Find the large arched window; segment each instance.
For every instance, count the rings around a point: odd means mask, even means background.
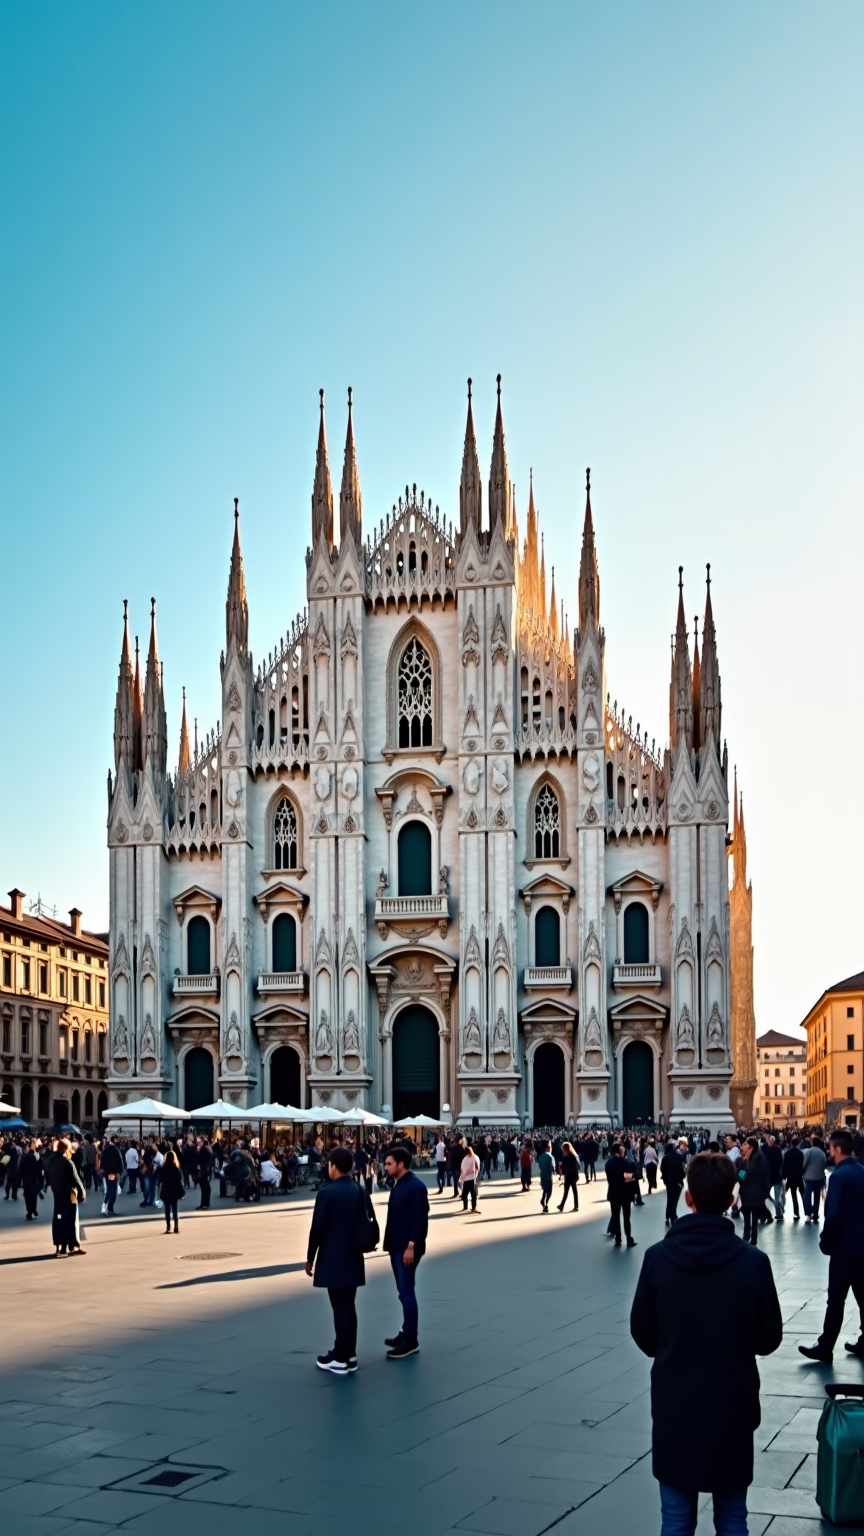
[[[401,829],[398,839],[398,896],[428,895],[432,893],[432,840],[429,828],[419,821],[410,821]]]
[[[400,748],[433,746],[433,669],[429,655],[415,634],[408,642],[399,661],[397,687],[398,743]]]
[[[537,912],[535,923],[535,966],[560,966],[560,915],[552,906],[543,906]]]
[[[293,972],[297,969],[296,958],[297,951],[296,936],[296,926],[294,918],[289,913],[280,913],[274,920],[272,927],[272,968],[275,973]]]
[[[634,900],[625,907],[623,917],[624,943],[624,964],[648,964],[650,959],[649,940],[649,914],[643,903]]]
[[[190,919],[187,934],[187,971],[189,975],[209,975],[211,971],[210,955],[211,939],[210,923],[203,915],[196,915]]]
[[[536,797],[534,805],[534,858],[539,859],[559,858],[561,854],[561,821],[558,797],[549,783],[542,785]]]
[[[296,811],[292,803],[287,797],[283,796],[277,803],[274,816],[274,868],[278,870],[296,870],[298,866],[298,832]]]

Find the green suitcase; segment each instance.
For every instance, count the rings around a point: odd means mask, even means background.
[[[837,1526],[864,1526],[864,1384],[826,1384],[827,1400],[824,1405],[817,1431],[818,1446],[816,1499],[825,1519]]]

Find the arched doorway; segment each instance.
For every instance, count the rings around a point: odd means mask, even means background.
[[[80,1129],[81,1109],[80,1090],[74,1089],[71,1098],[71,1123]]]
[[[654,1120],[654,1056],[650,1046],[646,1042],[637,1040],[629,1043],[624,1050],[622,1068],[622,1122],[625,1127],[633,1126],[639,1122],[649,1122]]]
[[[47,1085],[41,1084],[38,1090],[38,1105],[37,1114],[39,1122],[46,1124],[50,1120],[51,1114],[50,1089]]]
[[[281,1046],[275,1050],[270,1060],[270,1090],[269,1097],[271,1102],[302,1108],[300,1059],[298,1053],[289,1046]]]
[[[213,1102],[214,1094],[213,1058],[207,1050],[202,1047],[195,1047],[187,1053],[184,1063],[184,1109],[195,1110]]]
[[[25,1083],[21,1086],[20,1093],[20,1105],[21,1115],[23,1119],[29,1122],[32,1118],[33,1108],[33,1091],[30,1083]]]
[[[565,1121],[565,1059],[563,1051],[556,1043],[546,1041],[538,1047],[533,1057],[533,1122],[535,1127],[562,1127]]]
[[[440,1114],[439,1030],[436,1019],[430,1010],[420,1005],[411,1005],[400,1012],[394,1021],[392,1047],[393,1081],[393,1111],[395,1120],[410,1114],[424,1114],[436,1119]]]

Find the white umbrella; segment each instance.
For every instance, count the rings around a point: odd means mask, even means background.
[[[265,1102],[247,1109],[243,1113],[247,1119],[255,1121],[291,1121],[304,1116],[306,1112],[287,1105],[280,1104],[276,1102]]]
[[[343,1123],[347,1125],[358,1125],[379,1126],[389,1124],[386,1119],[370,1111],[358,1107],[343,1115]]]
[[[20,1116],[20,1109],[5,1102],[0,1102],[0,1115],[4,1116],[15,1117]]]
[[[249,1118],[249,1112],[241,1109],[236,1105],[220,1099],[208,1105],[201,1107],[190,1112],[190,1119],[227,1120]]]
[[[189,1112],[151,1098],[142,1099],[114,1107],[106,1111],[102,1117],[106,1120],[118,1119],[149,1120],[186,1120],[191,1118]]]
[[[317,1106],[311,1109],[300,1112],[294,1118],[300,1123],[320,1123],[324,1124],[341,1123],[344,1119],[344,1115],[340,1112],[327,1106]]]
[[[437,1128],[442,1126],[443,1122],[421,1114],[414,1116],[408,1116],[394,1122],[394,1126],[398,1128],[421,1127]]]

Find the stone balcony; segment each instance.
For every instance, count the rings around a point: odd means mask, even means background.
[[[381,939],[386,938],[390,928],[396,929],[405,940],[415,940],[430,934],[437,925],[442,938],[446,936],[450,920],[448,899],[445,893],[396,897],[376,897],[374,915]]]
[[[633,987],[642,990],[646,988],[659,988],[661,984],[661,968],[659,963],[647,963],[625,964],[616,962],[613,968],[612,984],[615,991]]]
[[[186,998],[203,996],[217,998],[219,994],[219,973],[214,973],[195,975],[174,975],[172,991],[174,997]]]
[[[264,996],[279,994],[305,995],[308,990],[308,979],[305,971],[272,972],[259,973],[256,986],[259,995]]]
[[[546,992],[554,990],[571,990],[573,983],[572,967],[568,964],[553,966],[535,966],[525,967],[523,974],[523,986],[526,991],[539,990]]]

